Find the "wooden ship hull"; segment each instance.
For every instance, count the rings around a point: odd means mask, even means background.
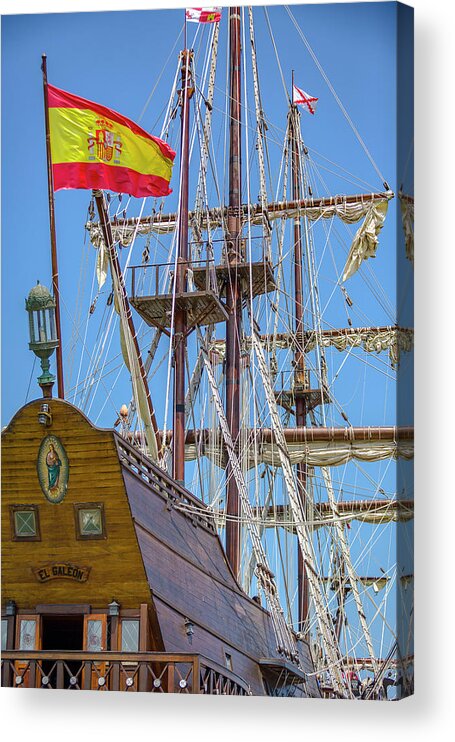
[[[21,408],[2,435],[2,530],[3,552],[2,596],[7,648],[2,657],[2,681],[4,686],[240,695],[277,695],[320,696],[307,643],[299,641],[300,668],[284,659],[277,649],[269,613],[245,594],[235,579],[206,506],[146,458],[113,430],[95,428],[77,408],[59,399],[49,400],[50,424],[43,426],[38,420],[43,402],[41,398]],[[60,502],[50,501],[39,475],[39,455],[43,441],[56,440],[67,455],[67,480],[60,483],[63,495]],[[100,512],[100,531],[88,536],[81,532],[80,512]],[[35,536],[18,535],[16,513],[34,512]],[[62,465],[59,477],[66,475]]]

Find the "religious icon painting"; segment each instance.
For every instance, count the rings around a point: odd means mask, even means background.
[[[38,477],[42,491],[47,499],[53,503],[60,503],[66,495],[69,474],[69,464],[67,455],[64,447],[59,438],[52,435],[48,435],[43,440],[40,446],[38,455],[37,464]]]

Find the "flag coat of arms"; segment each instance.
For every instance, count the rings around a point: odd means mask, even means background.
[[[307,93],[293,84],[293,103],[297,105],[302,105],[310,114],[314,115],[315,113],[318,98],[312,96]]]
[[[209,7],[207,8],[187,8],[185,17],[187,21],[191,22],[204,23],[213,23],[221,21],[221,7]]]
[[[106,189],[139,197],[151,196],[158,197],[167,195],[172,192],[169,186],[175,153],[167,143],[147,132],[135,123],[115,111],[52,86],[47,85],[50,137],[54,190],[92,188]]]

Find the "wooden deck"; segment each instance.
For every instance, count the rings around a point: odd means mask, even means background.
[[[322,404],[329,404],[331,400],[327,392],[320,389],[303,389],[298,391],[298,393],[306,398],[306,406],[307,412]],[[297,390],[284,390],[275,391],[276,402],[285,409],[292,414],[295,414],[295,397]]]
[[[223,264],[215,267],[215,271],[219,295],[221,297],[225,297],[231,274],[235,271],[242,284],[242,293],[245,298],[250,298],[273,291],[276,288],[272,266],[268,260],[258,262],[252,262],[238,263],[228,266]],[[193,276],[195,284],[198,289],[203,289],[206,285],[206,269],[203,267],[193,267]]]
[[[130,303],[149,326],[153,326],[165,332],[171,327],[173,314],[178,310],[183,310],[187,312],[187,328],[189,333],[196,325],[214,324],[227,321],[228,313],[223,304],[215,294],[209,290],[196,291],[180,293],[175,296],[171,294],[164,294],[144,296],[134,296],[130,298]]]

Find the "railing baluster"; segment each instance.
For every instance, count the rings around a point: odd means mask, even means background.
[[[148,685],[149,674],[147,670],[147,666],[145,662],[141,662],[139,665],[138,676],[138,690],[142,692],[149,690]]]
[[[175,664],[174,662],[170,662],[168,663],[167,672],[167,681],[168,693],[173,693],[174,691],[174,685],[175,679],[174,681],[175,673]]]
[[[64,662],[61,658],[57,662],[57,678],[56,685],[57,689],[63,689],[64,687]]]
[[[116,691],[120,690],[120,662],[116,661],[111,663],[112,667],[110,677],[111,679],[110,690]]]
[[[90,690],[91,688],[92,663],[90,660],[88,660],[84,662],[84,666],[83,675],[84,677],[83,686],[85,690]]]
[[[193,658],[192,675],[192,693],[196,694],[200,694],[200,663],[198,655]]]
[[[2,659],[2,670],[1,677],[2,687],[11,687],[14,685],[13,680],[14,673],[13,672],[13,663],[10,661]]]
[[[32,660],[33,661],[30,661],[28,674],[29,676],[29,687],[31,688],[35,688],[36,686],[36,679],[37,675],[36,668],[36,661]]]

